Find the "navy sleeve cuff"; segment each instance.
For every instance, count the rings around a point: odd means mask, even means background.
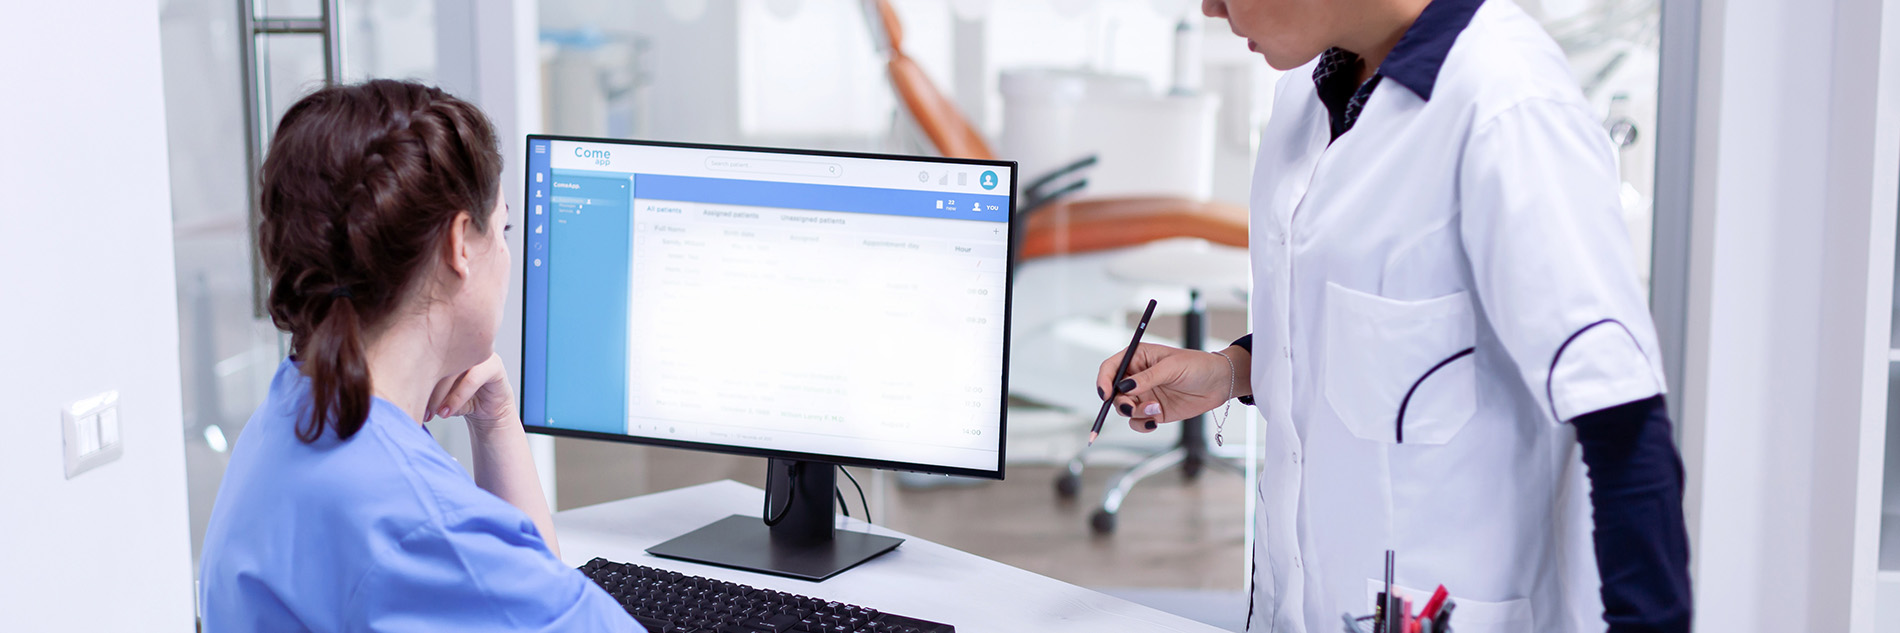
[[[1687,633],[1690,629],[1692,606],[1688,572],[1689,552],[1683,509],[1684,472],[1662,395],[1582,415],[1572,419],[1590,480],[1595,527],[1594,538],[1601,581],[1601,595],[1609,633]]]
[[[1248,351],[1251,356],[1252,352],[1252,334],[1250,333],[1234,341],[1230,346],[1237,346]],[[1255,405],[1255,400],[1252,395],[1244,395],[1236,399],[1244,405],[1251,406]]]

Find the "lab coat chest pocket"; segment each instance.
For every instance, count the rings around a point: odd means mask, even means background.
[[[1473,305],[1466,291],[1414,302],[1390,299],[1328,282],[1326,290],[1326,359],[1323,380],[1324,397],[1344,425],[1359,439],[1391,443],[1443,444],[1451,440],[1478,410],[1475,362],[1472,356],[1476,325]]]

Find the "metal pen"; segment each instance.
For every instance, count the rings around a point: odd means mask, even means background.
[[[1380,594],[1379,619],[1375,622],[1374,633],[1405,633],[1395,630],[1395,624],[1401,620],[1395,613],[1395,607],[1399,602],[1394,595],[1393,591],[1395,579],[1395,551],[1386,549],[1385,555],[1384,584],[1384,591]]]

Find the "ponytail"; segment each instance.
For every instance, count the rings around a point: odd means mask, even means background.
[[[347,290],[340,288],[333,292],[331,306],[303,349],[300,361],[304,372],[311,380],[312,399],[310,416],[296,428],[298,437],[307,444],[321,438],[326,427],[334,426],[339,439],[348,439],[364,425],[371,402],[371,383],[364,350],[362,327],[352,300]]]

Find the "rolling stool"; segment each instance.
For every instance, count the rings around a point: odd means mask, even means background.
[[[1087,195],[1077,170],[1088,167],[1095,159],[1085,158],[1028,181],[1014,219],[1024,227],[1012,236],[1018,265],[1027,260],[1123,249],[1132,250],[1119,261],[1131,261],[1130,271],[1110,271],[1132,281],[1191,288],[1187,324],[1198,349],[1206,314],[1199,301],[1200,289],[1235,287],[1243,297],[1248,287],[1247,270],[1248,210],[1240,205],[1176,195],[1126,195],[1095,197]],[[978,129],[904,52],[901,22],[889,0],[863,0],[875,45],[884,57],[892,88],[909,119],[939,155],[956,158],[998,159]],[[1098,532],[1111,532],[1126,491],[1143,478],[1180,462],[1191,479],[1205,464],[1240,472],[1239,467],[1209,454],[1202,416],[1183,423],[1182,440],[1176,449],[1149,457],[1117,478],[1092,523]],[[1070,499],[1078,493],[1083,460],[1079,454],[1056,483],[1059,494]],[[1192,244],[1192,249],[1173,248],[1174,243]]]

